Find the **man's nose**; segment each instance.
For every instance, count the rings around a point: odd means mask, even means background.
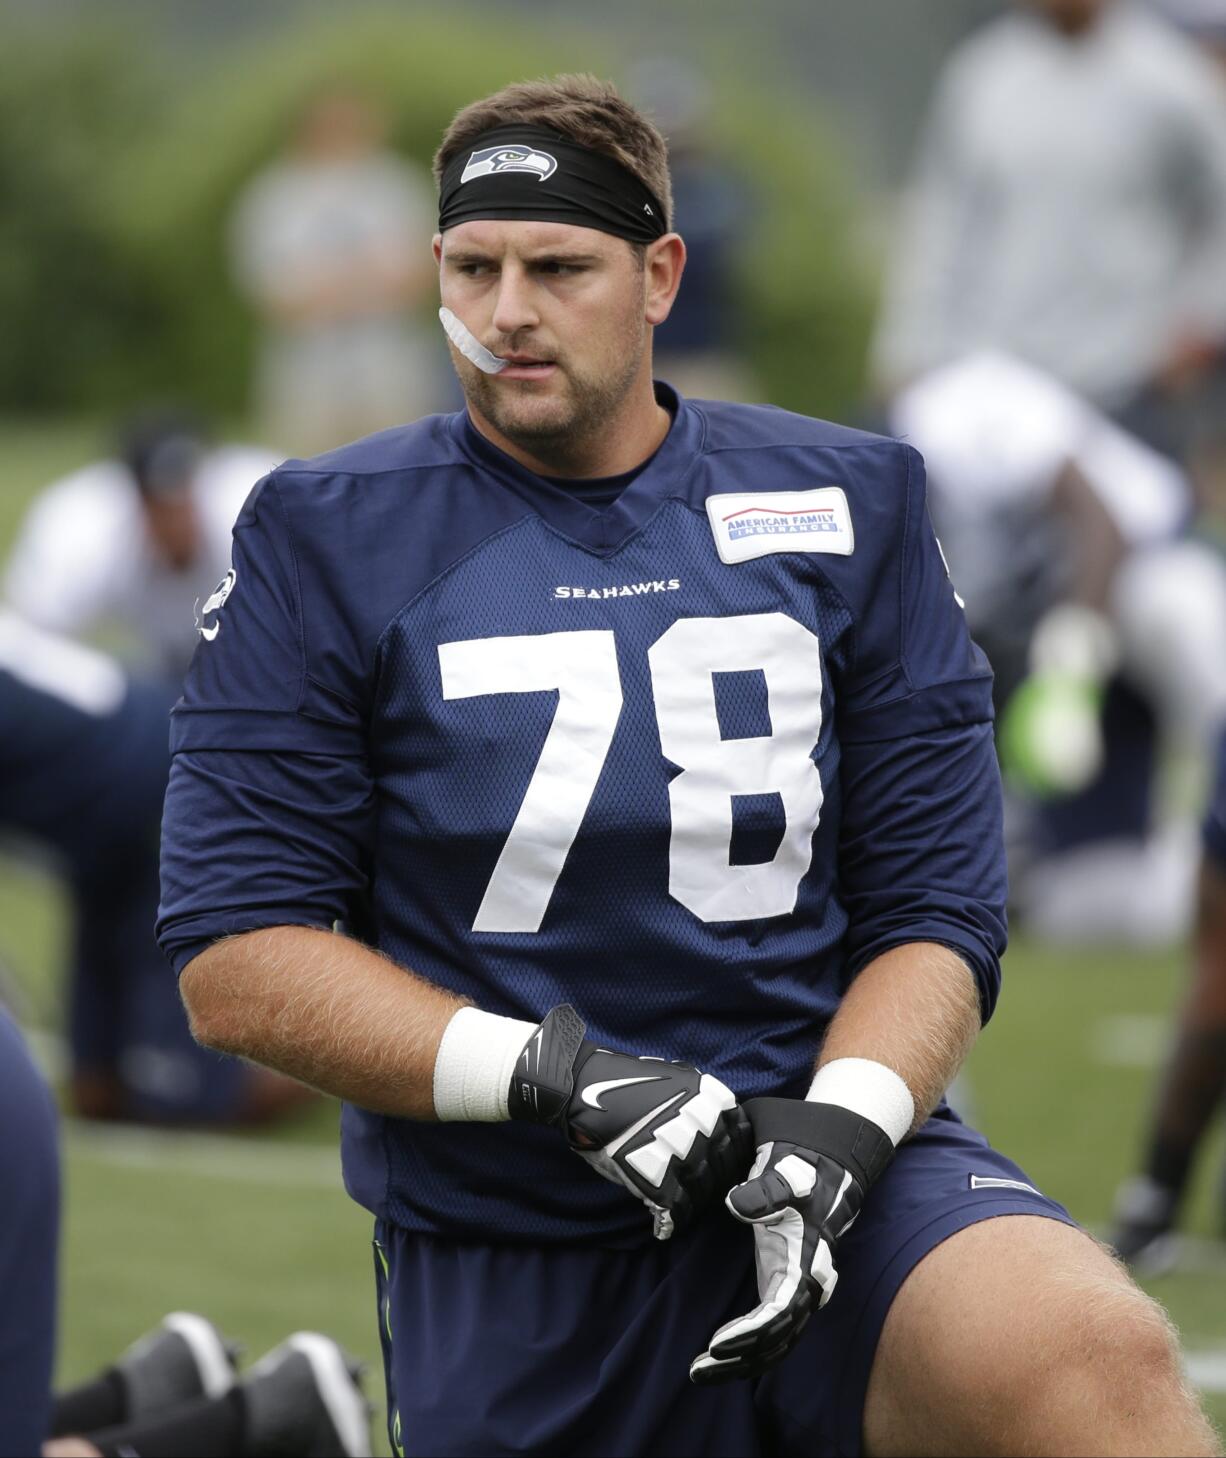
[[[534,327],[540,322],[534,298],[534,288],[531,280],[522,268],[504,266],[499,278],[498,289],[492,320],[493,327],[502,335],[509,337],[522,329]]]

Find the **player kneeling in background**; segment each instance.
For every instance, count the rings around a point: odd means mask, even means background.
[[[933,515],[973,631],[995,669],[1001,755],[1013,787],[1010,872],[1011,908],[1029,933],[1055,940],[1163,944],[1183,935],[1190,919],[1197,857],[1191,823],[1155,812],[1158,761],[1208,765],[1226,714],[1226,568],[1219,552],[1189,532],[1194,503],[1190,482],[1173,462],[1137,440],[1049,375],[1003,354],[979,352],[918,377],[892,404],[891,425],[925,456]]]
[[[941,1101],[998,992],[1005,883],[989,669],[968,634],[926,515],[921,459],[900,443],[770,409],[685,401],[651,377],[651,330],[667,316],[683,270],[662,136],[606,84],[575,76],[511,87],[460,112],[437,154],[441,302],[468,410],[381,434],[266,477],[235,527],[233,592],[209,620],[173,724],[175,756],[164,823],[161,933],[200,1038],[342,1095],[346,1187],[373,1212],[392,1446],[406,1453],[1215,1453],[1216,1442],[1183,1382],[1169,1324],[1104,1251]],[[338,918],[365,927],[371,947],[327,931]],[[651,1207],[655,1243],[625,1190]]]
[[[80,640],[117,640],[125,657],[145,676],[161,676],[178,686],[197,640],[189,608],[224,572],[230,531],[254,476],[277,460],[274,452],[240,444],[212,445],[202,422],[190,411],[149,406],[119,424],[114,455],[79,468],[40,491],[23,520],[3,569],[2,597],[22,618],[46,631]]]
[[[192,1040],[178,995],[153,936],[158,894],[158,823],[168,772],[167,732],[171,695],[161,682],[127,675],[110,657],[33,627],[0,607],[0,832],[33,841],[39,852],[50,850],[69,887],[73,916],[68,1019],[70,1108],[82,1117],[173,1124],[260,1124],[302,1107],[314,1097],[291,1080],[201,1048]]]

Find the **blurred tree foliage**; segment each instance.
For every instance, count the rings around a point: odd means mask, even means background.
[[[278,152],[290,121],[311,92],[334,81],[361,86],[387,109],[395,147],[427,165],[441,131],[460,105],[504,83],[563,69],[591,69],[618,79],[628,61],[580,34],[561,34],[493,9],[478,27],[470,11],[458,15],[348,6],[276,31],[240,52],[221,51],[194,75],[167,83],[167,56],[109,32],[89,32],[28,48],[0,82],[0,187],[7,202],[0,228],[0,309],[8,327],[0,351],[0,408],[109,406],[145,391],[174,392],[226,413],[240,412],[248,394],[253,325],[231,283],[226,236],[230,206],[245,180]],[[804,98],[750,93],[731,70],[713,82],[722,102],[712,121],[713,141],[748,184],[757,205],[744,221],[743,280],[748,353],[768,399],[791,409],[844,414],[859,396],[871,299],[871,272],[856,255],[852,191],[840,172],[831,135]]]
[[[2,37],[6,63],[0,70],[0,405],[8,411],[118,404],[140,387],[138,358],[156,338],[155,304],[112,212],[115,185],[127,157],[147,139],[158,111],[155,92],[144,66],[132,64],[132,37],[119,29],[84,25],[66,31],[30,30]]]

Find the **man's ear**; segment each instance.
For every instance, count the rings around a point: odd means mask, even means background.
[[[670,233],[648,245],[644,265],[647,278],[645,318],[653,326],[661,324],[667,319],[681,281],[686,259],[686,247],[679,233]]]

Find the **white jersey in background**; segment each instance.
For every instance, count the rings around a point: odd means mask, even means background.
[[[1193,497],[1188,481],[1176,465],[1121,429],[1099,411],[1043,372],[1001,354],[982,353],[934,370],[900,393],[892,407],[891,427],[926,457],[932,507],[972,628],[989,636],[1015,600],[1019,573],[1033,566],[1034,552],[1057,551],[1061,544],[1051,533],[1049,498],[1063,469],[1072,464],[1094,492],[1128,548],[1114,578],[1107,610],[1118,636],[1121,667],[1150,700],[1169,740],[1201,752],[1211,746],[1226,715],[1226,568],[1212,548],[1181,535],[1193,513]]]
[[[927,373],[898,395],[891,407],[891,428],[924,454],[933,493],[939,495],[943,511],[959,515],[986,517],[1021,508],[1042,511],[1062,469],[1072,463],[1095,492],[1125,542],[1132,547],[1176,536],[1192,511],[1192,496],[1185,476],[1174,463],[1120,428],[1101,412],[1044,372],[1000,353],[982,351]]]
[[[128,681],[119,664],[105,654],[38,628],[0,605],[0,673],[6,672],[29,687],[57,698],[84,714],[105,717],[115,712],[127,693]]]
[[[177,572],[156,555],[148,538],[140,495],[128,470],[118,460],[93,463],[53,483],[34,501],[21,527],[4,574],[3,595],[11,607],[36,626],[73,637],[89,637],[104,629],[118,629],[132,655],[146,668],[182,673],[197,641],[193,603],[207,596],[229,567],[232,525],[252,487],[279,461],[273,453],[244,446],[226,446],[211,452],[201,463],[191,489],[199,517],[204,545],[195,564]]]

